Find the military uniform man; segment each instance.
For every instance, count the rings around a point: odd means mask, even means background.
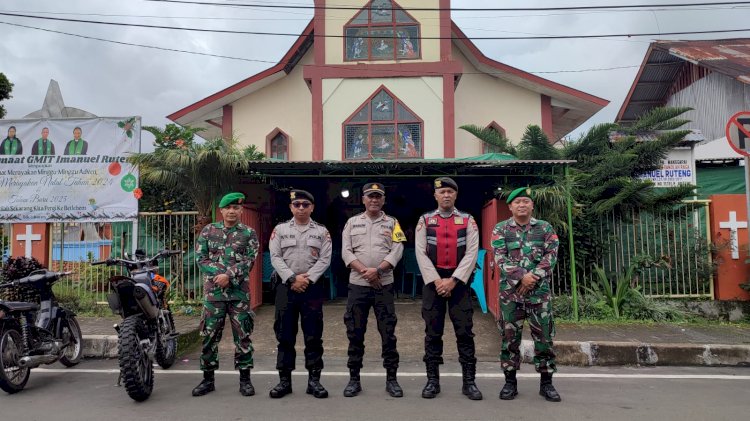
[[[276,288],[274,329],[278,342],[277,367],[281,380],[270,392],[271,398],[280,398],[292,392],[291,373],[295,368],[296,353],[295,348],[296,339],[300,318],[305,344],[305,365],[309,373],[306,393],[318,398],[327,398],[328,392],[320,383],[321,372],[324,366],[322,358],[323,352],[322,338],[323,328],[323,314],[322,309],[325,293],[322,278],[330,264],[332,251],[331,237],[326,227],[311,220],[311,214],[314,209],[314,196],[305,190],[291,190],[290,195],[290,208],[293,218],[276,226],[271,235],[269,246],[273,267],[280,280]]]
[[[454,327],[463,375],[462,393],[472,400],[482,400],[482,395],[475,382],[476,366],[475,347],[473,330],[473,308],[469,283],[478,258],[479,236],[476,222],[470,214],[459,211],[454,206],[458,191],[457,183],[447,176],[434,180],[434,195],[439,207],[419,218],[415,235],[415,250],[418,264],[425,283],[423,293],[422,316],[426,324],[425,351],[424,361],[426,366],[428,380],[422,392],[422,398],[434,398],[440,393],[439,374],[439,365],[443,364],[442,351],[446,308]]]
[[[224,196],[219,203],[223,221],[210,224],[203,228],[195,246],[199,267],[204,279],[204,305],[200,327],[200,332],[203,339],[200,367],[204,375],[204,379],[192,392],[193,396],[201,396],[215,390],[214,371],[219,368],[218,353],[218,345],[221,340],[226,316],[229,316],[235,345],[235,368],[240,371],[240,392],[244,397],[256,394],[250,379],[250,370],[253,366],[253,349],[250,336],[254,325],[254,316],[249,306],[249,274],[255,260],[259,246],[258,238],[254,230],[239,222],[245,198],[242,193],[231,193]]]
[[[511,192],[506,200],[513,217],[497,224],[493,231],[492,240],[495,262],[501,273],[500,295],[502,339],[501,364],[505,375],[505,384],[500,393],[500,399],[513,400],[517,394],[516,372],[520,369],[521,356],[519,351],[524,320],[528,319],[532,337],[534,341],[534,363],[536,371],[541,374],[540,395],[549,401],[558,402],[562,399],[552,384],[552,374],[556,372],[555,355],[552,347],[555,331],[551,304],[550,275],[556,263],[559,241],[555,231],[549,223],[532,217],[534,206],[531,189],[520,188]]]
[[[395,328],[397,321],[394,302],[394,284],[393,269],[401,258],[403,253],[403,244],[406,238],[397,220],[381,211],[385,201],[385,193],[382,183],[368,183],[363,186],[362,198],[366,211],[347,220],[342,237],[342,257],[346,266],[351,268],[346,312],[344,317],[349,343],[348,353],[349,357],[347,365],[350,371],[350,379],[344,391],[344,396],[349,397],[355,396],[361,391],[360,374],[364,352],[364,342],[370,308],[373,307],[377,321],[377,326],[381,336],[383,365],[387,372],[386,391],[393,397],[403,397],[403,391],[397,381],[397,371],[399,363],[399,356],[396,346]]]

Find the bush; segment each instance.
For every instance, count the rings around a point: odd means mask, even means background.
[[[630,298],[623,306],[623,314],[626,319],[641,320],[660,322],[677,322],[684,321],[686,317],[684,312],[679,309],[674,305],[666,302],[647,297],[640,293],[636,292]]]

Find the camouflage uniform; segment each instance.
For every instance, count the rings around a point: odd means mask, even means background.
[[[524,320],[528,318],[532,337],[534,341],[534,362],[536,371],[542,373],[556,373],[555,356],[552,346],[555,332],[551,303],[550,274],[556,263],[559,240],[553,228],[548,222],[531,218],[529,225],[519,225],[511,218],[496,224],[492,234],[492,245],[496,264],[501,274],[500,295],[502,340],[501,363],[504,371],[511,371],[520,369],[521,356],[519,351]],[[528,272],[532,272],[540,278],[533,290],[523,296],[516,292],[522,278]]]
[[[218,369],[218,345],[222,336],[226,316],[229,315],[235,346],[235,368],[239,370],[253,368],[253,349],[250,337],[254,324],[254,315],[249,307],[249,274],[257,254],[259,246],[258,238],[254,230],[241,223],[227,229],[221,221],[205,226],[196,243],[196,252],[200,270],[204,276],[204,306],[200,328],[203,344],[200,367],[204,371],[213,371]],[[213,278],[221,273],[229,275],[230,285],[226,288],[221,288],[213,283]]]

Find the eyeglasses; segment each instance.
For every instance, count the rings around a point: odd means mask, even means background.
[[[293,207],[298,208],[302,208],[306,209],[310,207],[313,204],[309,202],[293,202],[292,205]]]
[[[384,196],[382,194],[378,193],[369,193],[371,194],[367,194],[366,197],[372,199],[380,199]]]

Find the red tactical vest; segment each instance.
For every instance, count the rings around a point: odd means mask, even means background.
[[[437,211],[423,216],[426,228],[427,246],[427,255],[437,269],[455,269],[463,258],[466,252],[467,232],[470,216],[468,213],[456,212],[448,218],[441,217]]]

